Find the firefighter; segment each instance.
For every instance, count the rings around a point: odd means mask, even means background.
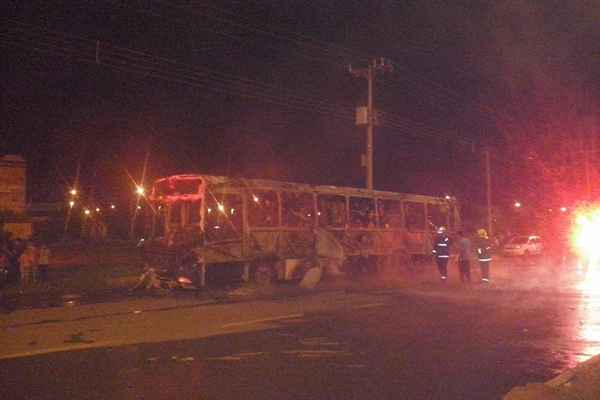
[[[489,283],[490,281],[489,270],[492,259],[491,252],[491,243],[488,237],[488,235],[485,229],[480,229],[477,231],[478,237],[476,243],[476,250],[479,263],[481,271],[481,283]]]
[[[446,228],[442,226],[437,229],[437,233],[433,247],[432,252],[435,258],[442,282],[446,281],[448,277],[447,270],[447,265],[449,260],[450,248],[450,240],[446,233]]]

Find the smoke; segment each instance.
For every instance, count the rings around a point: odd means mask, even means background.
[[[598,49],[600,34],[597,23],[600,12],[600,4],[596,2],[574,1],[570,2],[513,0],[502,2],[490,2],[485,12],[478,37],[472,38],[470,46],[479,62],[480,72],[491,87],[480,100],[492,106],[491,114],[496,128],[507,147],[508,152],[502,161],[513,184],[519,185],[536,200],[571,201],[586,192],[584,163],[585,152],[593,148],[598,126],[593,116],[598,110],[598,93],[595,87],[599,78],[600,56]]]
[[[498,99],[497,104],[504,118],[500,118],[499,125],[502,131],[510,136],[513,130],[526,130],[529,135],[570,128],[574,118],[584,113],[591,113],[596,107],[596,100],[590,84],[597,75],[593,67],[598,65],[599,56],[595,52],[599,32],[595,21],[600,13],[600,4],[580,1],[570,2],[537,2],[522,0],[504,2],[493,2],[487,14],[485,25],[490,27],[490,48],[482,47],[481,64],[485,75],[495,83]]]

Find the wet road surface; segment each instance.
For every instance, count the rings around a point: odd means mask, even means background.
[[[491,287],[475,284],[466,288],[455,282],[443,286],[426,274],[416,279],[413,288],[355,288],[335,298],[345,307],[314,307],[303,313],[283,313],[281,318],[262,318],[250,311],[239,315],[234,304],[223,309],[224,316],[218,334],[202,338],[61,352],[0,361],[0,398],[29,399],[62,399],[66,398],[115,399],[245,399],[249,398],[300,399],[498,399],[516,385],[549,379],[564,370],[600,352],[600,278],[598,273],[570,271],[566,274],[524,267],[517,273],[503,274],[499,267]],[[93,333],[84,330],[64,339],[75,347]],[[286,298],[254,303],[257,308],[286,307]],[[154,328],[177,331],[177,322],[165,310],[164,325]],[[321,298],[309,296],[292,300],[295,307]],[[127,325],[120,325],[119,329],[128,330]]]

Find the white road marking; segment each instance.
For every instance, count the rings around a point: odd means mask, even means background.
[[[266,353],[264,352],[245,352],[243,353],[238,353],[234,354],[234,356],[241,357],[253,357],[263,355]]]
[[[301,344],[307,346],[340,346],[339,342],[335,342],[330,340],[330,339],[323,337],[316,337],[314,338],[307,338],[300,341]]]
[[[211,357],[205,358],[206,360],[217,361],[241,361],[242,359],[241,357],[229,356],[224,356],[222,357]]]
[[[363,364],[349,364],[347,365],[346,366],[346,367],[351,368],[363,368],[367,367]]]
[[[66,346],[60,346],[31,351],[19,352],[12,353],[10,354],[0,355],[0,360],[28,357],[46,354],[51,353],[62,352],[86,349],[104,347],[119,346],[123,344],[123,343],[116,341],[99,341],[92,343],[83,343],[73,344]]]
[[[281,320],[297,318],[301,318],[305,315],[301,313],[296,314],[291,314],[273,317],[267,318],[259,319],[244,321],[230,323],[222,325],[223,329],[243,326],[262,323],[268,322],[272,322]]]
[[[388,304],[384,303],[369,303],[371,304],[367,304],[359,305],[352,308],[359,309],[371,308],[385,306]]]
[[[283,351],[283,354],[297,355],[303,357],[309,357],[330,356],[351,356],[353,353],[346,351],[322,350],[289,350],[287,351]]]

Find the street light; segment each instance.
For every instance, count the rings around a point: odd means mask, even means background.
[[[76,202],[72,200],[70,201],[69,202],[69,207],[72,208],[74,207],[75,203]]]
[[[89,209],[85,209],[84,212],[85,215],[88,216],[90,215],[90,211]]]
[[[138,185],[136,188],[136,192],[139,196],[143,196],[145,194],[145,190],[144,187]]]
[[[76,196],[78,192],[77,191],[75,188],[72,188],[69,192],[72,196]]]
[[[568,210],[567,207],[563,206],[560,208],[560,211],[564,213],[565,212]]]
[[[112,203],[110,207],[112,210],[116,209],[116,206],[113,204]]]
[[[519,208],[521,208],[522,204],[521,203],[517,201],[517,202],[514,203],[514,207]]]

